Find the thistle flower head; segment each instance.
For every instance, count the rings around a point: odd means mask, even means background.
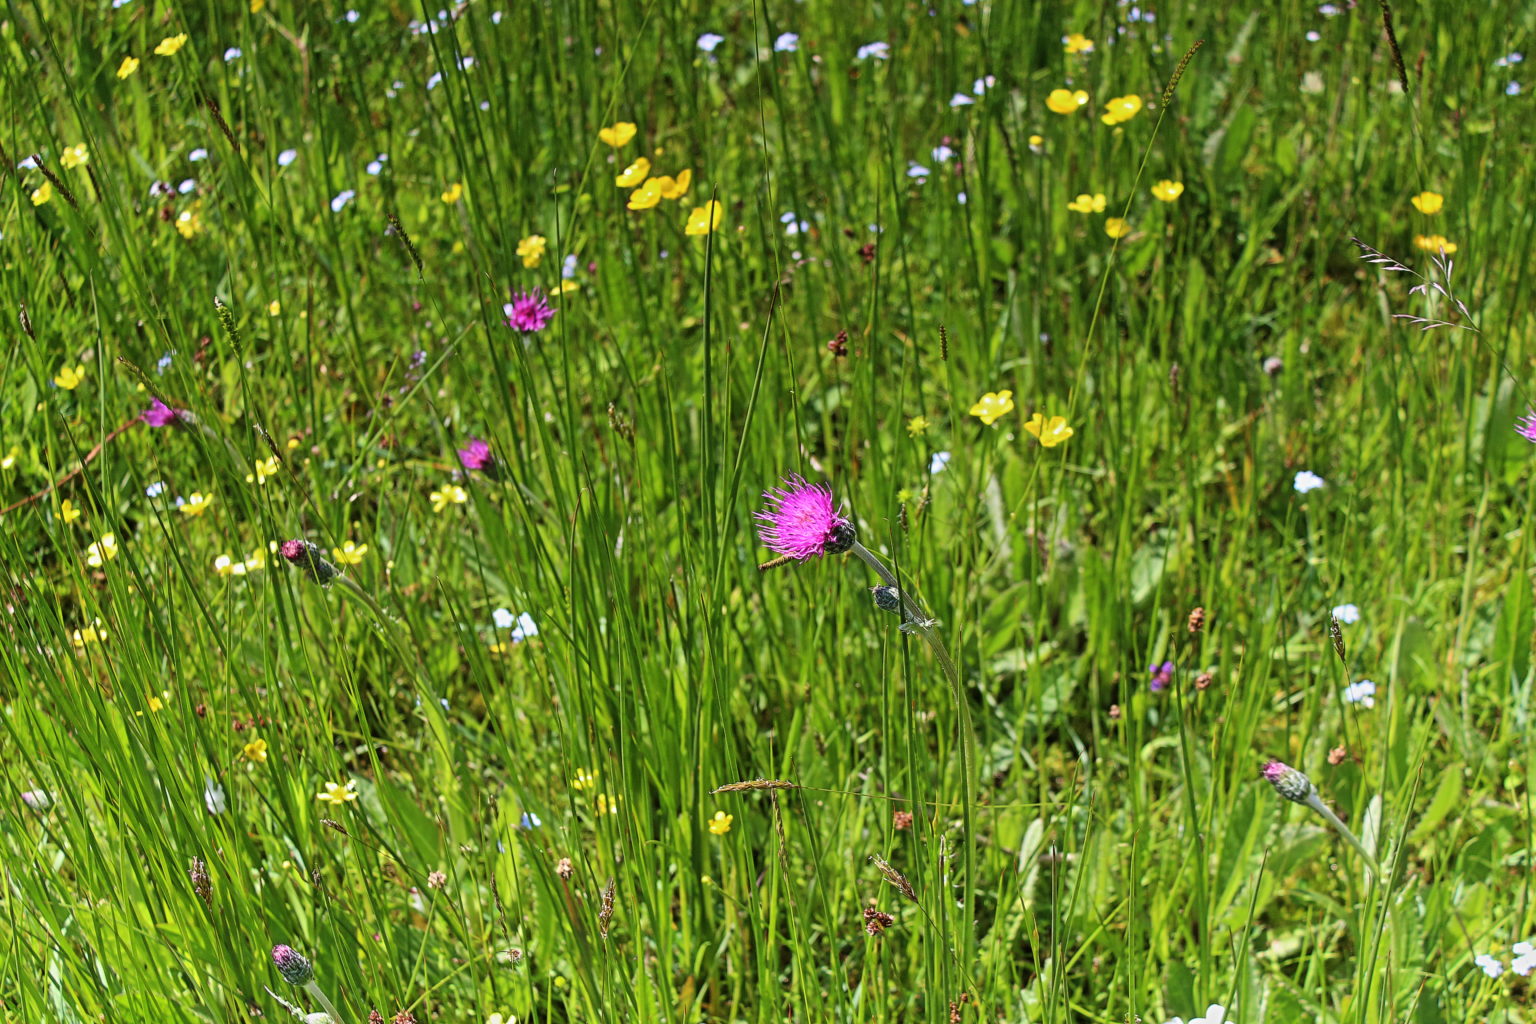
[[[175,409],[155,397],[149,407],[140,414],[139,419],[147,425],[151,427],[179,426],[189,421],[191,414],[185,410]]]
[[[1269,761],[1262,768],[1263,777],[1271,783],[1279,795],[1292,802],[1307,803],[1316,793],[1314,785],[1304,773],[1280,761]]]
[[[466,471],[484,471],[492,464],[493,457],[486,441],[476,438],[470,438],[466,448],[456,450],[461,464]]]
[[[836,510],[830,488],[825,485],[812,485],[797,475],[788,475],[782,481],[782,486],[764,491],[765,507],[754,515],[764,524],[759,530],[760,538],[766,546],[783,555],[803,561],[815,556],[841,553],[851,549],[857,536],[851,522]]]
[[[513,292],[512,301],[504,305],[503,309],[506,325],[520,332],[527,333],[535,333],[543,329],[555,315],[555,310],[549,306],[542,291],[536,287],[532,292]]]
[[[272,961],[285,981],[292,985],[303,985],[313,979],[313,968],[308,960],[292,948],[284,944],[277,944],[272,949]]]
[[[323,550],[313,543],[302,539],[290,539],[280,545],[279,551],[283,558],[293,565],[307,572],[315,582],[324,585],[341,575],[340,570],[334,565],[323,557]]]

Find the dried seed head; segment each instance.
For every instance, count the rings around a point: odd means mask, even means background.
[[[202,900],[206,907],[211,907],[211,879],[207,872],[205,862],[199,857],[194,857],[188,873],[194,893]]]
[[[598,918],[600,935],[605,939],[608,937],[610,924],[614,911],[616,888],[616,881],[610,878],[602,893]]]
[[[1213,680],[1212,672],[1200,672],[1195,679],[1195,686],[1197,690],[1204,690],[1210,687]]]
[[[1341,662],[1347,662],[1345,645],[1340,623],[1337,619],[1330,616],[1329,633],[1336,654]]]
[[[1343,762],[1347,756],[1347,750],[1345,746],[1341,745],[1330,750],[1327,759],[1330,765],[1337,765]]]
[[[785,780],[774,780],[758,778],[758,779],[726,784],[711,790],[711,795],[723,793],[756,790],[784,790],[798,788],[796,784]]]
[[[863,911],[864,929],[870,936],[877,936],[895,923],[894,917],[873,907],[868,907]]]
[[[911,812],[902,810],[896,810],[893,814],[893,827],[897,830],[907,830],[911,828],[915,819]]]
[[[917,898],[914,890],[909,880],[886,861],[875,855],[871,855],[870,859],[887,881],[898,889],[909,900],[916,902]]]
[[[440,871],[433,871],[429,873],[427,880],[428,887],[435,890],[440,890],[444,888],[447,882],[447,877],[445,873]]]
[[[1111,721],[1118,721],[1122,716],[1122,712],[1120,706],[1117,704],[1111,704],[1108,710],[1108,716]]]
[[[569,880],[573,873],[573,866],[570,858],[561,858],[557,863],[555,870],[557,875],[563,880]]]
[[[1189,613],[1188,620],[1188,632],[1192,634],[1198,633],[1203,629],[1206,619],[1205,608],[1198,606]]]
[[[324,826],[345,836],[349,836],[349,832],[342,824],[335,820],[327,818],[321,818],[320,823]]]

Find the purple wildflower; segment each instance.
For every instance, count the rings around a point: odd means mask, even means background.
[[[313,979],[313,970],[309,961],[289,946],[282,944],[273,946],[271,955],[273,963],[286,982],[293,985],[301,985]]]
[[[1150,688],[1152,692],[1159,692],[1166,688],[1172,681],[1175,667],[1171,661],[1166,661],[1159,665],[1155,663],[1149,666],[1149,672],[1151,673]]]
[[[323,557],[323,551],[319,546],[301,539],[289,539],[280,545],[279,552],[284,559],[294,566],[307,572],[315,582],[324,585],[342,574],[334,565]]]
[[[504,305],[503,310],[506,316],[506,325],[524,333],[535,333],[542,330],[549,322],[555,314],[555,310],[549,306],[541,290],[536,288],[531,292],[513,292],[512,301]]]
[[[151,406],[140,414],[139,419],[147,425],[156,428],[180,424],[185,421],[190,414],[185,410],[176,409],[169,406],[156,397],[152,401]]]
[[[1536,411],[1528,411],[1526,415],[1516,423],[1516,431],[1526,440],[1536,443]]]
[[[466,448],[456,450],[462,466],[467,471],[486,471],[494,460],[488,445],[484,440],[471,437]]]
[[[812,485],[796,474],[783,478],[782,486],[763,492],[767,505],[754,516],[765,524],[759,531],[762,542],[778,553],[802,561],[814,556],[840,553],[851,549],[856,539],[854,528],[846,517],[839,515],[833,503],[832,491],[825,485]]]
[[[1262,767],[1262,775],[1284,799],[1300,803],[1307,803],[1316,792],[1314,786],[1305,774],[1280,761],[1269,761]]]

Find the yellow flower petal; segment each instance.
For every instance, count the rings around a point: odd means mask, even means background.
[[[637,159],[615,178],[616,186],[622,188],[633,188],[646,180],[651,168],[651,163],[649,159],[642,156]]]
[[[598,134],[600,141],[611,147],[616,148],[624,146],[634,138],[637,129],[635,124],[621,121],[599,130]]]
[[[695,208],[690,214],[685,229],[685,234],[696,236],[707,235],[714,231],[720,223],[722,212],[720,202],[711,200],[703,206]]]

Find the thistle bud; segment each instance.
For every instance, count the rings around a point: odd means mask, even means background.
[[[881,585],[870,588],[876,606],[884,611],[899,613],[901,609],[900,593],[895,587]]]
[[[823,546],[824,554],[839,554],[851,550],[856,540],[856,532],[852,524],[848,522],[841,522],[833,525],[827,533]]]
[[[293,565],[307,572],[315,582],[324,586],[342,574],[334,565],[324,558],[322,549],[311,542],[300,539],[292,539],[282,543],[279,550],[283,558]]]
[[[285,981],[292,985],[303,985],[313,979],[313,968],[308,960],[289,946],[280,943],[272,948],[272,961]]]
[[[1279,761],[1270,761],[1265,764],[1262,770],[1263,777],[1272,784],[1278,794],[1288,800],[1298,803],[1307,803],[1316,795],[1316,790],[1310,779],[1302,772]]]

